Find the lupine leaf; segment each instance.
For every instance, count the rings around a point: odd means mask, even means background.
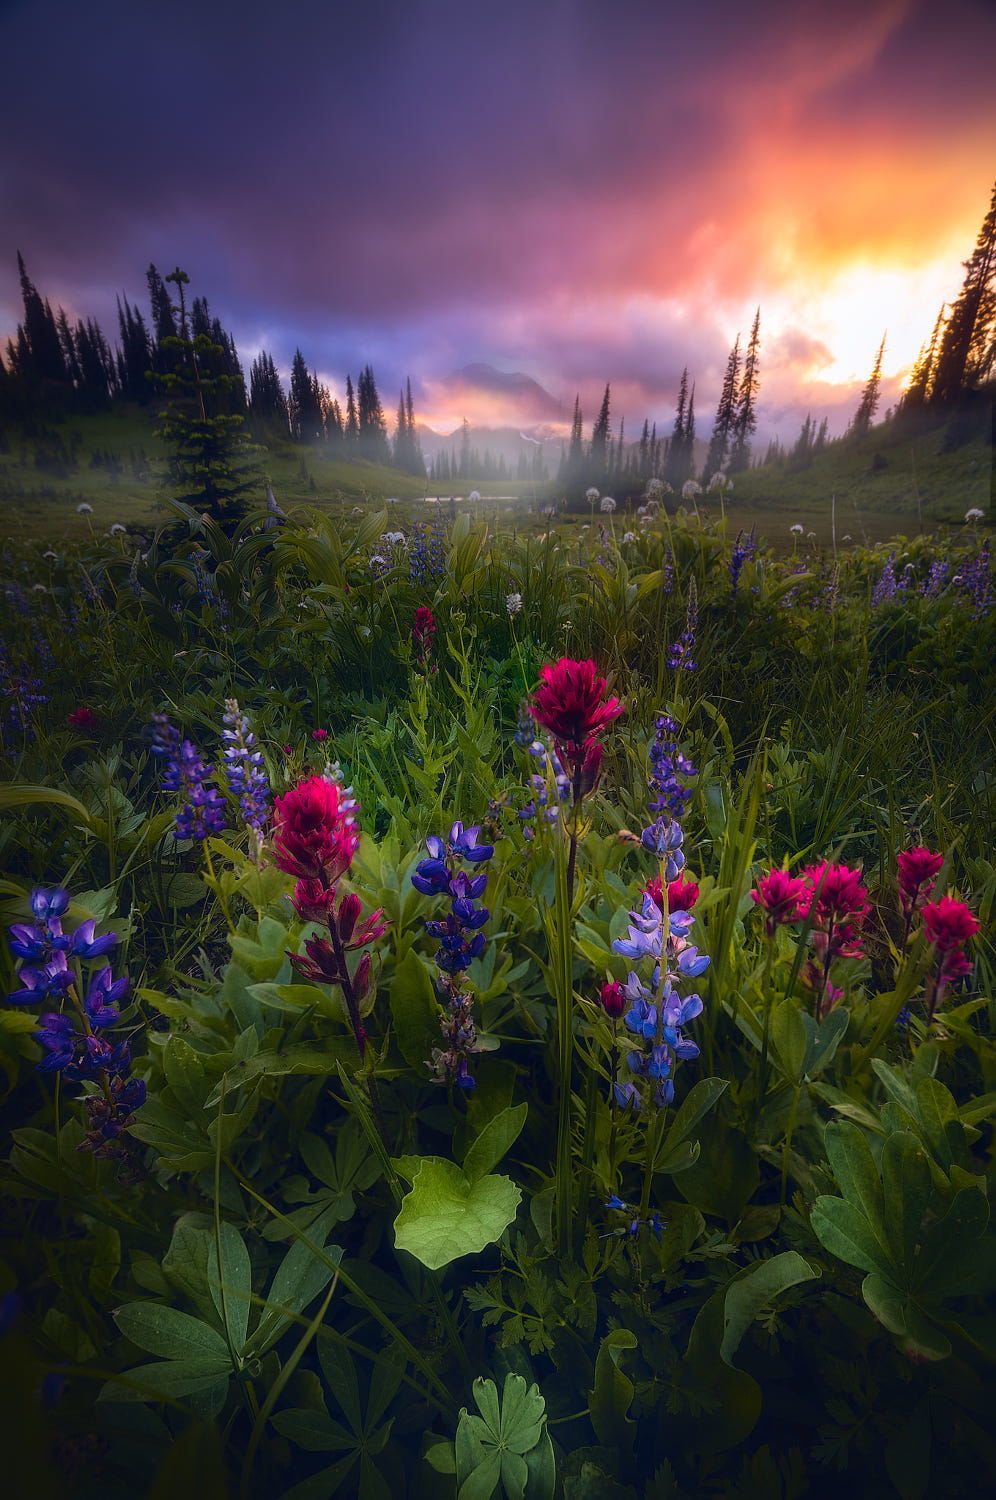
[[[397,1248],[406,1250],[431,1269],[435,1270],[464,1255],[479,1252],[487,1245],[495,1242],[514,1219],[521,1196],[520,1189],[506,1176],[488,1175],[472,1183],[455,1163],[427,1157],[421,1163],[410,1192],[405,1198],[395,1224]]]

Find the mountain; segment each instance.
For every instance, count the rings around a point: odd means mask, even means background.
[[[432,382],[428,397],[430,410],[453,412],[458,420],[464,417],[477,427],[518,425],[529,430],[542,426],[568,432],[571,416],[563,404],[534,379],[520,372],[501,371],[488,363],[469,364]]]

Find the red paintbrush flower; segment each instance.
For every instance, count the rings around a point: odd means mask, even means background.
[[[358,843],[358,832],[345,804],[342,789],[337,783],[316,776],[304,781],[276,801],[274,809],[274,829],[275,863],[284,871],[306,881],[319,880],[330,886],[348,869]]]
[[[966,904],[946,895],[935,903],[926,903],[923,907],[924,924],[930,941],[935,947],[939,961],[936,974],[928,978],[925,988],[928,1015],[932,1019],[947,986],[954,980],[969,972],[972,966],[964,952],[964,945],[979,929],[980,925]]]
[[[857,930],[868,911],[867,890],[861,883],[861,870],[823,861],[806,868],[803,875],[808,889],[802,913],[809,916],[813,932],[813,943],[817,951],[826,956],[826,969],[835,957],[857,957],[862,953]]]
[[[904,909],[910,909],[922,902],[928,887],[932,886],[934,880],[944,864],[944,854],[933,853],[922,845],[902,852],[897,856],[898,882]]]
[[[766,912],[765,929],[768,937],[772,938],[778,925],[802,920],[805,913],[803,903],[809,892],[805,880],[799,877],[791,877],[785,870],[775,869],[759,879],[758,886],[751,891],[751,898]]]
[[[699,896],[699,885],[691,880],[685,881],[680,875],[676,880],[669,882],[667,888],[668,912],[690,911]],[[664,912],[661,877],[652,877],[641,888],[641,892],[651,896],[659,910]]]
[[[95,730],[98,723],[98,715],[88,707],[82,707],[68,715],[67,721],[70,726],[84,732]]]
[[[564,657],[555,664],[544,665],[540,670],[541,683],[535,690],[531,704],[531,711],[536,721],[550,732],[562,758],[579,764],[601,734],[624,710],[617,698],[606,698],[606,680],[599,676],[593,660],[577,661]]]

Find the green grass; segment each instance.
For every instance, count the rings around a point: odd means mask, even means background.
[[[875,427],[863,441],[835,441],[802,469],[786,463],[759,467],[736,475],[733,490],[723,507],[732,533],[755,525],[776,548],[790,546],[789,527],[801,524],[811,545],[842,547],[935,531],[939,525],[962,525],[966,511],[976,507],[989,516],[994,503],[992,442],[987,431],[950,450],[945,447],[947,420],[910,434],[894,422]],[[0,452],[0,526],[8,536],[57,538],[108,530],[113,523],[151,531],[166,515],[165,454],[151,410],[132,408],[68,419],[54,430],[73,456],[68,467],[46,466],[37,442],[8,435],[6,452]],[[259,507],[263,507],[267,480],[282,507],[292,515],[298,507],[401,501],[402,509],[426,495],[426,480],[384,466],[336,461],[316,447],[302,448],[287,442],[260,451]],[[481,513],[542,531],[549,524],[535,512],[561,497],[556,483],[474,482],[482,497]],[[715,518],[721,504],[715,494],[697,500],[698,511]],[[453,482],[442,493],[466,494],[472,484]],[[111,455],[118,468],[92,464],[94,455]],[[596,514],[569,518],[575,528],[601,518]],[[630,524],[623,508],[614,519],[616,532]],[[92,515],[77,515],[78,504],[92,505]]]

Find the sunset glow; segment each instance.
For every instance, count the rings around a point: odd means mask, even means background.
[[[577,394],[588,424],[609,381],[614,422],[636,438],[645,417],[668,431],[683,368],[695,384],[698,431],[708,434],[730,346],[761,307],[761,384],[758,437],[792,441],[807,410],[843,431],[887,329],[882,406],[895,399],[943,303],[954,299],[994,182],[996,9],[984,0],[951,0],[940,16],[932,0],[840,0],[836,5],[769,0],[755,7],[705,0],[693,12],[668,0],[628,0],[609,16],[592,0],[539,8],[513,0],[498,12],[376,0],[363,13],[297,0],[278,25],[228,0],[208,8],[179,0],[169,29],[145,8],[98,0],[84,12],[64,0],[4,7],[0,35],[5,57],[44,59],[44,110],[38,64],[9,69],[0,111],[8,157],[0,187],[0,351],[22,318],[16,251],[44,297],[117,337],[117,296],[147,311],[145,268],[181,265],[235,338],[244,368],[265,348],[286,380],[296,348],[342,402],[346,375],[372,364],[389,421],[409,376],[419,419],[448,432],[461,423],[567,429]],[[176,78],[199,107],[176,112]]]

